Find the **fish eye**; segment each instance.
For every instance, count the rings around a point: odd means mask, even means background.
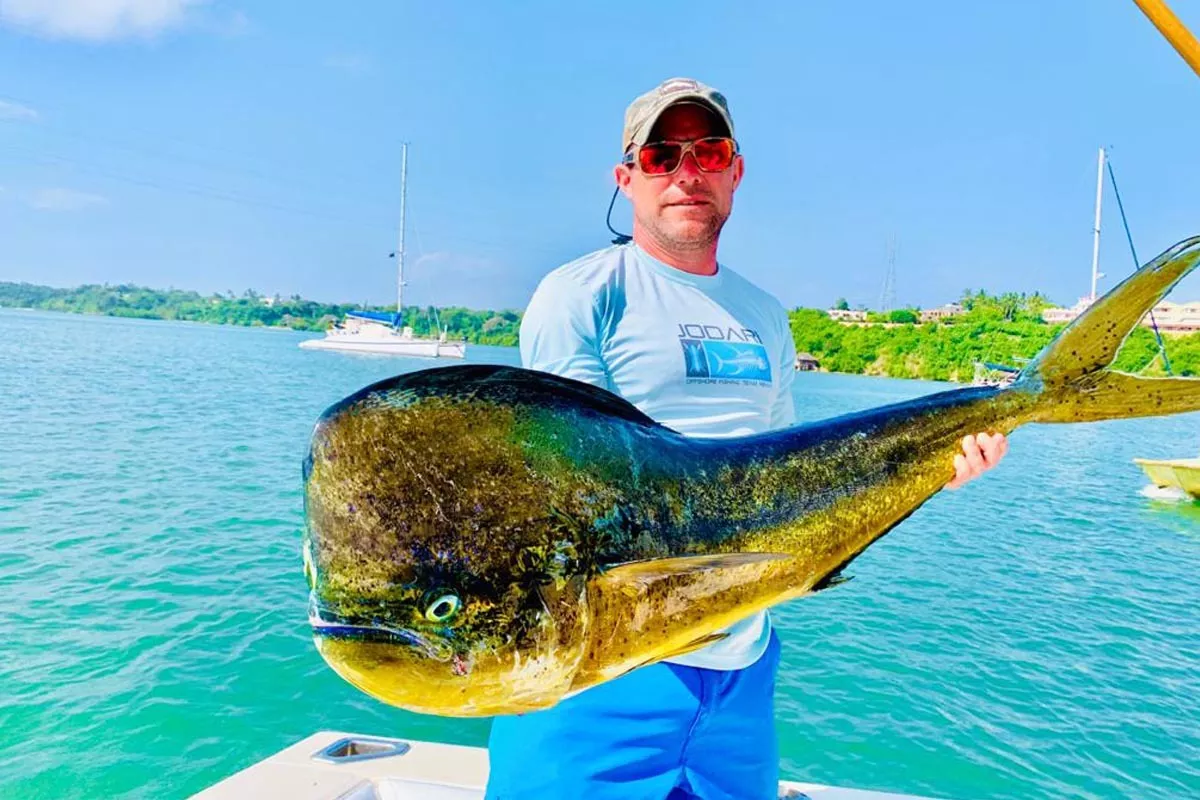
[[[459,610],[461,603],[460,599],[456,594],[449,593],[439,596],[430,603],[426,610],[424,615],[426,619],[432,622],[442,623],[451,619]]]

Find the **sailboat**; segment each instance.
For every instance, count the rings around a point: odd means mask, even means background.
[[[1133,462],[1140,468],[1156,489],[1183,494],[1200,500],[1200,458],[1166,459],[1134,458]],[[1097,279],[1105,276],[1098,271],[1098,260],[1103,182],[1103,171],[1106,164],[1106,151],[1101,147],[1097,186],[1092,275],[1092,291],[1089,297],[1081,299],[1077,307],[1081,311],[1095,301]],[[1162,357],[1166,360],[1165,346],[1155,324],[1155,333]],[[1115,176],[1112,183],[1116,192]],[[1149,315],[1153,323],[1153,310]],[[1165,361],[1169,370],[1169,361]],[[1119,193],[1117,199],[1120,204]]]
[[[397,300],[395,313],[359,311],[348,312],[343,320],[336,322],[327,330],[324,338],[304,340],[299,346],[305,349],[376,353],[410,357],[441,358],[466,358],[466,344],[465,340],[451,340],[439,324],[439,334],[436,338],[416,335],[410,326],[402,326],[404,273],[407,160],[408,146],[406,142],[402,146],[401,204],[398,248],[394,255],[397,260]]]

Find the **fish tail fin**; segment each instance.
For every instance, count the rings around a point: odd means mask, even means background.
[[[1200,410],[1200,379],[1176,378],[1143,378],[1110,369],[1122,344],[1149,311],[1187,274],[1200,264],[1200,235],[1180,242],[1153,259],[1099,299],[1069,325],[1024,368],[1010,389],[1035,393],[1038,397],[1031,422],[1082,422],[1145,416],[1154,416]]]

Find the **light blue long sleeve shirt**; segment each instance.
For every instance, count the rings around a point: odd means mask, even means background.
[[[654,420],[685,435],[701,437],[741,436],[787,426],[796,418],[791,388],[795,377],[795,349],[786,312],[778,300],[721,263],[713,276],[698,276],[667,266],[632,243],[599,250],[554,270],[542,279],[526,309],[520,330],[520,349],[523,366],[591,383],[622,396]],[[765,651],[770,637],[770,616],[762,611],[725,629],[728,637],[692,652],[668,660],[674,663],[723,670],[743,668],[755,662]]]

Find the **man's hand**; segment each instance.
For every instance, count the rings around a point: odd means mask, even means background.
[[[981,433],[976,436],[967,435],[962,441],[963,453],[955,456],[954,461],[956,475],[944,488],[957,489],[996,465],[1007,452],[1008,446],[1006,437],[1002,434]]]

